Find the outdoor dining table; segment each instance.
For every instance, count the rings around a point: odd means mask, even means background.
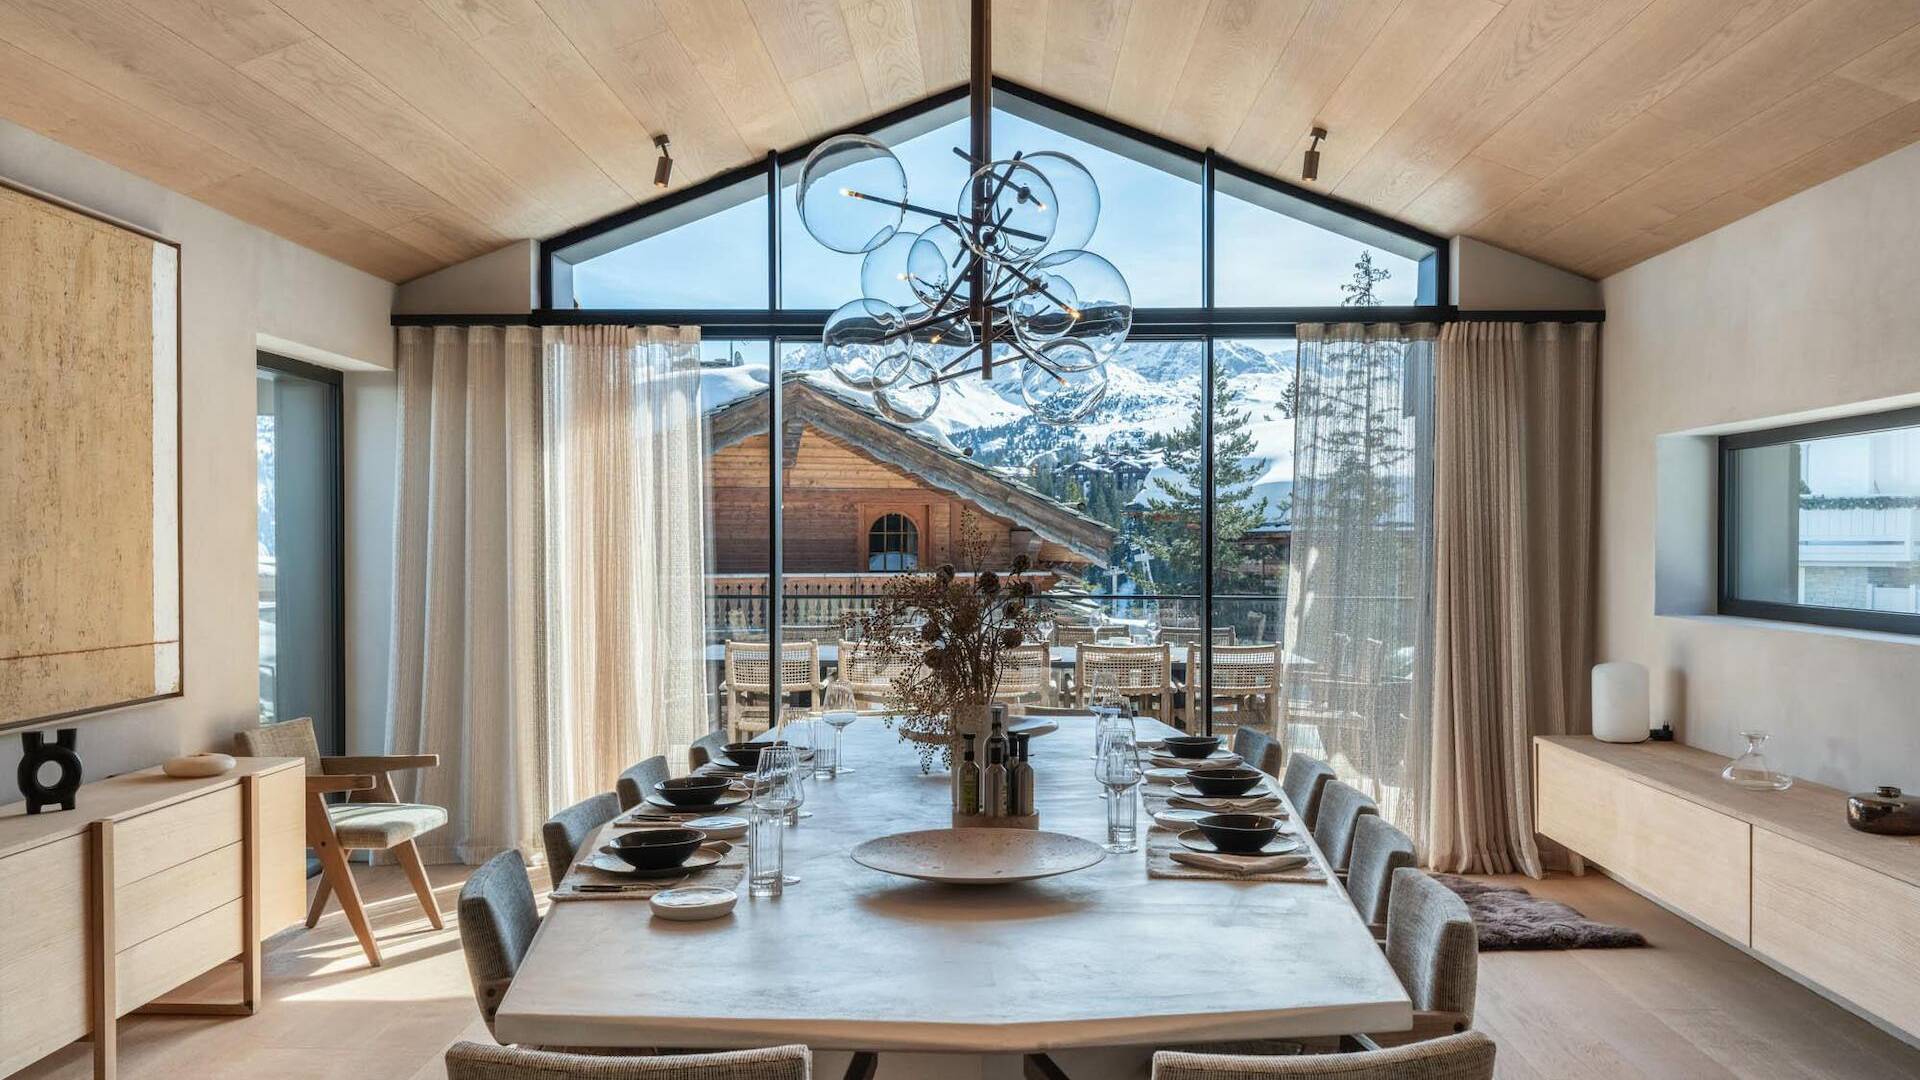
[[[805,819],[785,833],[785,869],[801,879],[772,900],[742,897],[731,916],[686,924],[652,919],[646,901],[553,902],[498,1011],[495,1034],[501,1042],[574,1047],[747,1047],[799,1042],[824,1051],[879,1050],[885,1076],[889,1053],[916,1052],[970,1057],[930,1059],[911,1075],[1001,1076],[1027,1052],[1103,1047],[1144,1059],[1153,1047],[1218,1040],[1405,1030],[1411,1026],[1411,1005],[1363,921],[1332,876],[1321,882],[1150,879],[1142,852],[1111,854],[1090,869],[1043,880],[994,886],[949,886],[890,876],[853,862],[850,849],[870,837],[949,825],[949,778],[941,769],[923,775],[915,751],[874,718],[861,718],[844,733],[850,775],[808,783]],[[1041,828],[1103,841],[1106,815],[1092,771],[1092,717],[1063,717],[1057,732],[1032,740]],[[1135,721],[1143,740],[1172,733],[1153,720]]]

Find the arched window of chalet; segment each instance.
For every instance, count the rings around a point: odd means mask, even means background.
[[[887,513],[875,520],[868,532],[868,570],[873,571],[911,571],[918,569],[918,530],[911,519],[899,513]]]

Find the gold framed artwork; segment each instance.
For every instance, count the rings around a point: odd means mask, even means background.
[[[180,250],[178,245],[0,182],[0,446],[0,731],[182,694],[180,439]]]

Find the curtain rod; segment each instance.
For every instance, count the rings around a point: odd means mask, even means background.
[[[1180,309],[1161,319],[1136,314],[1135,325],[1152,337],[1176,330],[1191,336],[1251,336],[1304,323],[1461,322],[1605,322],[1605,311],[1592,309],[1540,309],[1461,310],[1450,306],[1362,310],[1341,308],[1215,309],[1203,317],[1197,309]],[[469,326],[652,325],[703,325],[737,338],[817,335],[827,311],[758,312],[731,310],[545,309],[519,313],[392,314],[390,324],[396,327]]]

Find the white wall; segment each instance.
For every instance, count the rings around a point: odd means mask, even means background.
[[[1775,733],[1769,755],[1777,768],[1852,791],[1883,782],[1920,790],[1920,641],[1705,617],[1655,616],[1655,437],[1920,393],[1920,305],[1913,294],[1920,272],[1920,144],[1874,162],[1607,279],[1601,402],[1599,584],[1599,658],[1640,660],[1655,670],[1655,719],[1670,715],[1690,744],[1729,754],[1741,748],[1737,732],[1754,727]],[[1678,469],[1698,455],[1668,455]]]
[[[153,764],[179,752],[228,747],[232,730],[257,721],[257,657],[254,434],[256,348],[262,340],[373,370],[392,368],[391,285],[19,127],[0,120],[0,176],[176,240],[182,245],[182,432],[184,697],[78,721],[80,751],[90,780]],[[0,802],[18,799],[14,776],[19,753],[19,738],[0,737]]]
[[[343,379],[343,436],[347,449],[344,484],[346,685],[345,714],[346,751],[351,754],[378,754],[388,752],[386,717],[391,634],[394,502],[397,455],[397,376],[390,372],[350,373]]]
[[[1482,241],[1457,236],[1449,242],[1450,302],[1465,311],[1530,310],[1593,310],[1603,306],[1599,283]]]

